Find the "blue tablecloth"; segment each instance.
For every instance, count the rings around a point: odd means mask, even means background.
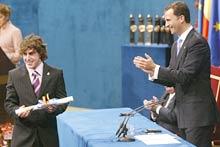
[[[92,110],[81,112],[65,112],[57,117],[58,132],[60,144],[60,147],[144,147],[147,145],[142,142],[137,140],[133,142],[117,142],[115,135],[115,133],[123,119],[123,117],[119,117],[120,112],[129,112],[133,109],[127,108],[115,108],[113,109],[100,109]],[[151,121],[145,117],[139,114],[138,113],[128,121],[128,126],[131,125],[135,128],[135,134],[142,134],[144,129],[161,129],[163,133],[167,133],[172,135],[176,137],[181,143],[181,144],[156,145],[151,146],[158,147],[189,147],[194,146],[189,143],[185,141],[161,127]]]

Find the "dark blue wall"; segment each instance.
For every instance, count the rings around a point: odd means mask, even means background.
[[[136,16],[140,13],[147,15],[148,13],[154,16],[157,14],[162,15],[164,7],[174,0],[171,0],[102,0],[20,0],[2,0],[0,1],[11,5],[14,11],[12,19],[14,23],[22,29],[24,36],[32,32],[40,34],[44,38],[48,45],[49,58],[47,62],[64,70],[66,85],[68,91],[68,95],[73,95],[76,99],[73,105],[78,106],[95,108],[120,107],[122,103],[121,100],[121,45],[128,43],[129,37],[128,31],[129,17],[130,12]],[[194,24],[196,13],[193,5],[194,1],[190,0],[186,0],[192,12],[192,19]]]

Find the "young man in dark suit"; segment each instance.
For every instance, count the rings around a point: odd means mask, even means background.
[[[208,44],[206,40],[194,29],[190,23],[190,13],[189,9],[185,3],[181,2],[175,2],[166,7],[164,15],[165,16],[166,24],[170,29],[172,34],[178,35],[178,39],[173,45],[171,51],[171,55],[170,64],[168,68],[163,67],[154,63],[153,59],[148,55],[144,58],[139,56],[134,58],[134,63],[136,67],[141,69],[145,72],[149,74],[150,79],[157,83],[159,83],[167,86],[171,86],[175,87],[176,104],[175,107],[176,108],[177,124],[181,131],[181,137],[194,144],[199,147],[211,147],[211,138],[214,126],[219,119],[219,113],[216,106],[216,102],[213,95],[211,88],[210,79],[210,49]]]
[[[32,111],[28,110],[23,112],[15,113],[16,110],[24,107],[37,104],[39,99],[41,101],[43,96],[48,95],[52,98],[61,98],[66,97],[66,93],[64,81],[63,74],[62,70],[55,68],[50,66],[44,62],[47,58],[47,51],[46,46],[43,41],[41,37],[34,35],[28,35],[22,42],[20,48],[20,54],[22,55],[25,65],[21,66],[9,71],[9,76],[7,84],[7,93],[5,101],[5,109],[15,122],[14,126],[12,139],[12,143],[11,147],[59,147],[57,128],[56,116],[61,113],[65,111],[67,105],[48,105],[45,109]]]
[[[165,92],[160,99],[158,99],[155,97],[153,97],[153,99],[149,101],[148,100],[144,100],[143,102],[146,108],[147,109],[151,111],[151,119],[161,126],[172,132],[176,134],[179,134],[179,130],[177,126],[177,121],[175,111],[175,91],[173,87],[165,87]]]

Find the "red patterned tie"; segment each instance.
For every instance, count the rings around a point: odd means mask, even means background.
[[[33,83],[32,83],[34,90],[34,91],[37,97],[38,95],[39,97],[40,88],[40,84],[39,73],[36,71],[35,70],[32,74],[33,78]]]

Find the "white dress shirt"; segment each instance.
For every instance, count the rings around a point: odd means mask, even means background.
[[[42,82],[43,68],[43,62],[41,62],[37,67],[36,69],[31,69],[27,68],[31,82],[32,84],[33,82],[34,78],[35,77],[31,75],[36,71],[38,74],[38,76],[40,81],[40,85]]]

